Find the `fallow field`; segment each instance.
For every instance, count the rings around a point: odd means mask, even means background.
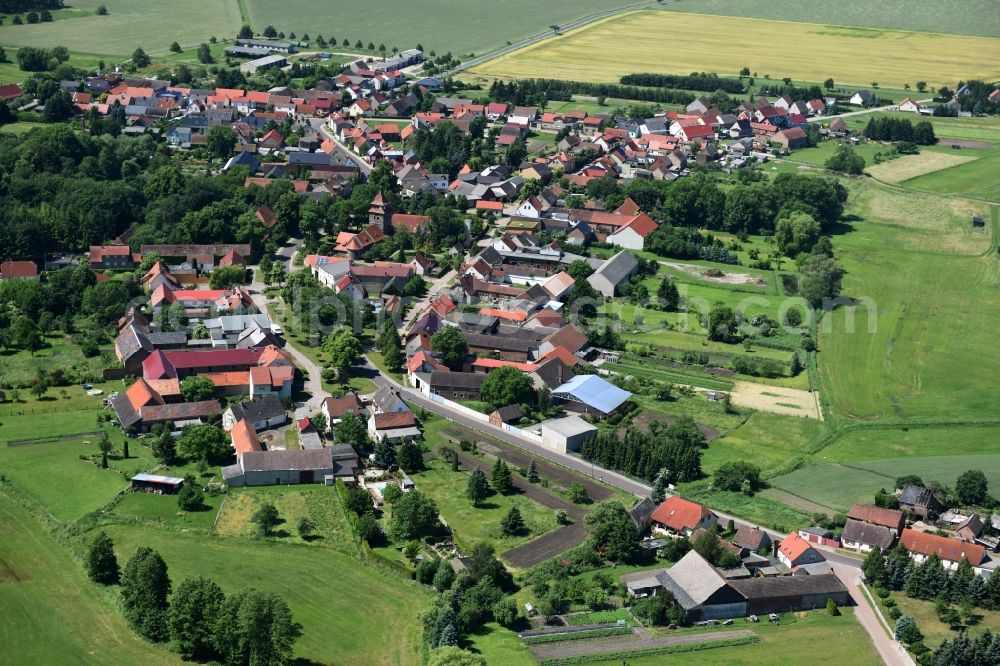
[[[805,23],[655,11],[639,11],[598,21],[474,67],[473,73],[489,77],[538,77],[600,82],[614,82],[623,74],[641,71],[683,74],[699,70],[735,76],[745,65],[762,77],[790,77],[799,82],[816,82],[831,77],[838,83],[868,86],[873,80],[884,86],[900,87],[921,78],[933,87],[975,77],[992,80],[1000,77],[1000,39],[881,29],[856,28]]]

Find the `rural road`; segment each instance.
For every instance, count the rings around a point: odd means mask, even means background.
[[[359,156],[348,148],[331,132],[322,119],[313,119],[309,122],[314,129],[320,131],[325,136],[333,142],[337,150],[345,155],[349,161],[358,167],[365,176],[371,173],[372,167]]]
[[[884,112],[898,110],[898,104],[884,105],[886,106],[875,107],[854,111],[846,112],[834,115],[828,115],[816,116],[808,118],[806,122],[816,122],[829,121],[835,118],[843,118],[880,112]],[[933,101],[931,98],[920,100],[914,100],[919,104],[925,104]]]
[[[848,589],[851,596],[856,603],[855,608],[855,615],[870,637],[884,664],[888,666],[914,666],[914,662],[904,648],[896,641],[889,636],[887,628],[880,620],[876,612],[871,606],[859,584],[860,574],[859,570],[847,568],[843,565],[834,563],[833,567],[836,574]]]

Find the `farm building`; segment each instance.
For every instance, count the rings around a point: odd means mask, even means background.
[[[139,473],[131,478],[131,487],[134,492],[145,492],[159,494],[176,494],[180,489],[184,482],[183,478],[161,476],[144,473]]]
[[[928,489],[921,486],[913,485],[907,485],[900,491],[899,500],[900,509],[906,511],[909,515],[918,517],[925,520],[929,518],[933,518],[937,513],[938,506],[935,498],[932,492]]]
[[[847,549],[856,550],[862,552],[869,552],[876,546],[885,551],[890,547],[895,539],[895,534],[887,527],[848,518],[845,523],[841,539],[842,546]]]
[[[567,410],[596,415],[602,417],[611,414],[632,397],[631,393],[621,389],[596,375],[578,375],[553,390],[552,397],[564,405]]]
[[[359,463],[354,449],[348,445],[339,445],[328,448],[279,451],[247,451],[239,459],[239,463],[222,468],[223,477],[230,487],[324,483],[337,479],[352,481]]]
[[[545,420],[540,425],[540,429],[543,446],[560,453],[566,453],[578,450],[585,441],[597,433],[596,427],[578,416],[572,415],[567,417]]]
[[[413,411],[407,410],[406,411],[382,413],[371,416],[368,421],[368,432],[374,441],[387,440],[391,442],[404,442],[419,439],[422,434],[416,423]]]
[[[661,589],[669,590],[685,610],[689,621],[732,618],[755,614],[788,612],[823,608],[830,598],[840,606],[849,603],[848,590],[834,574],[728,579],[695,551],[691,551],[671,568],[627,574],[620,577],[630,595],[639,597],[657,594]]]
[[[591,286],[606,298],[613,298],[618,287],[636,272],[638,265],[636,258],[628,252],[623,250],[606,261],[593,273],[587,279]]]
[[[270,54],[241,64],[239,66],[241,73],[250,74],[274,68],[284,67],[287,63],[287,57],[275,54]]]
[[[270,394],[256,399],[230,405],[223,414],[223,429],[230,430],[238,422],[244,419],[248,420],[256,431],[284,424],[287,419],[287,415],[283,404],[277,395]]]
[[[755,527],[745,524],[741,524],[733,538],[732,543],[738,547],[748,549],[746,550],[755,552],[764,549],[770,549],[772,542],[767,532],[759,527]]]

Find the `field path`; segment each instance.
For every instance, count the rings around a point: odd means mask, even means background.
[[[735,381],[734,386],[730,394],[734,405],[784,415],[808,417],[823,420],[823,415],[819,403],[819,394],[815,392],[743,381]]]

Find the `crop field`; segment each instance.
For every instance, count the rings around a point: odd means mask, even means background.
[[[858,501],[871,502],[880,488],[891,489],[895,478],[904,472],[890,476],[857,468],[833,464],[820,464],[810,466],[770,480],[769,483],[776,488],[837,511],[845,512]]]
[[[630,72],[649,71],[679,74],[703,71],[735,76],[744,65],[762,77],[788,77],[801,82],[819,82],[831,76],[836,82],[869,85],[874,80],[881,85],[901,87],[905,83],[913,84],[917,75],[933,87],[967,78],[993,79],[1000,77],[1000,39],[878,29],[866,29],[791,22],[654,11],[640,11],[599,21],[476,66],[472,71],[486,76],[555,78],[609,83]],[[742,39],[719,39],[719,35],[752,35],[755,42],[769,45],[764,49],[749,50]]]
[[[60,11],[72,12],[71,17],[49,23],[15,25],[8,20],[0,28],[0,43],[7,45],[51,47],[61,45],[73,51],[128,56],[140,45],[149,53],[165,52],[174,40],[185,46],[195,46],[215,35],[218,39],[235,36],[241,24],[239,8],[236,0],[177,0],[173,2],[162,2],[158,0],[74,0],[72,9],[53,12],[54,18],[59,18]],[[108,9],[107,16],[96,16],[96,8],[103,3]]]
[[[332,36],[341,41],[346,38],[353,44],[358,39],[404,50],[421,44],[427,49],[456,54],[482,53],[520,39],[546,31],[550,24],[560,24],[595,13],[638,3],[634,0],[561,0],[543,3],[526,0],[510,0],[495,4],[480,0],[469,2],[458,0],[425,0],[421,2],[400,2],[396,0],[375,0],[361,4],[339,3],[335,6],[310,0],[290,0],[281,4],[266,0],[247,0],[253,26],[258,30],[269,24],[286,33]]]
[[[69,655],[79,663],[115,666],[122,664],[181,664],[179,658],[144,641],[129,629],[120,615],[101,595],[97,588],[88,582],[80,566],[69,557],[28,512],[0,492],[0,588],[0,642],[6,655],[20,664],[43,664],[66,663]]]
[[[817,23],[865,27],[877,27],[910,30],[1000,37],[1000,19],[991,0],[943,0],[930,4],[922,0],[894,0],[890,2],[869,2],[865,0],[845,0],[835,4],[816,0],[801,0],[794,4],[777,3],[766,0],[742,0],[735,2],[728,0],[676,0],[664,6],[667,10],[793,21],[805,16]]]
[[[991,321],[1000,304],[1000,263],[995,254],[961,255],[947,251],[964,232],[946,221],[937,229],[939,250],[932,241],[934,232],[880,219],[871,213],[880,208],[879,198],[889,196],[880,188],[870,194],[857,190],[847,213],[857,216],[846,232],[834,238],[835,249],[846,270],[842,296],[863,300],[859,306],[839,307],[821,323],[819,363],[822,385],[835,416],[852,418],[945,419],[960,421],[994,415],[1000,388],[995,379],[1000,368],[1000,359],[992,352],[994,345]],[[976,248],[983,249],[985,243],[971,239]]]
[[[857,465],[864,461],[893,457],[904,459],[946,455],[955,456],[972,456],[992,454],[1000,454],[1000,439],[995,426],[939,427],[911,428],[907,430],[867,429],[855,429],[844,432],[822,449],[817,457],[835,461],[856,461],[851,463]]]
[[[748,460],[759,466],[766,477],[786,466],[789,461],[807,455],[811,444],[823,434],[823,425],[813,419],[784,416],[755,411],[742,425],[713,441],[703,453],[702,466],[708,474],[723,464],[735,460]]]
[[[951,152],[933,151],[924,149],[920,154],[910,155],[867,167],[867,172],[874,177],[886,182],[897,183],[913,178],[975,160],[976,156]]]
[[[296,655],[320,663],[355,664],[410,664],[419,650],[420,625],[417,615],[430,596],[418,586],[405,583],[334,549],[267,541],[252,541],[120,525],[105,528],[116,544],[119,560],[123,562],[141,545],[151,546],[163,556],[175,585],[188,576],[204,575],[214,580],[229,594],[248,585],[281,595],[288,603],[295,619],[303,625],[303,636],[296,645]]]

